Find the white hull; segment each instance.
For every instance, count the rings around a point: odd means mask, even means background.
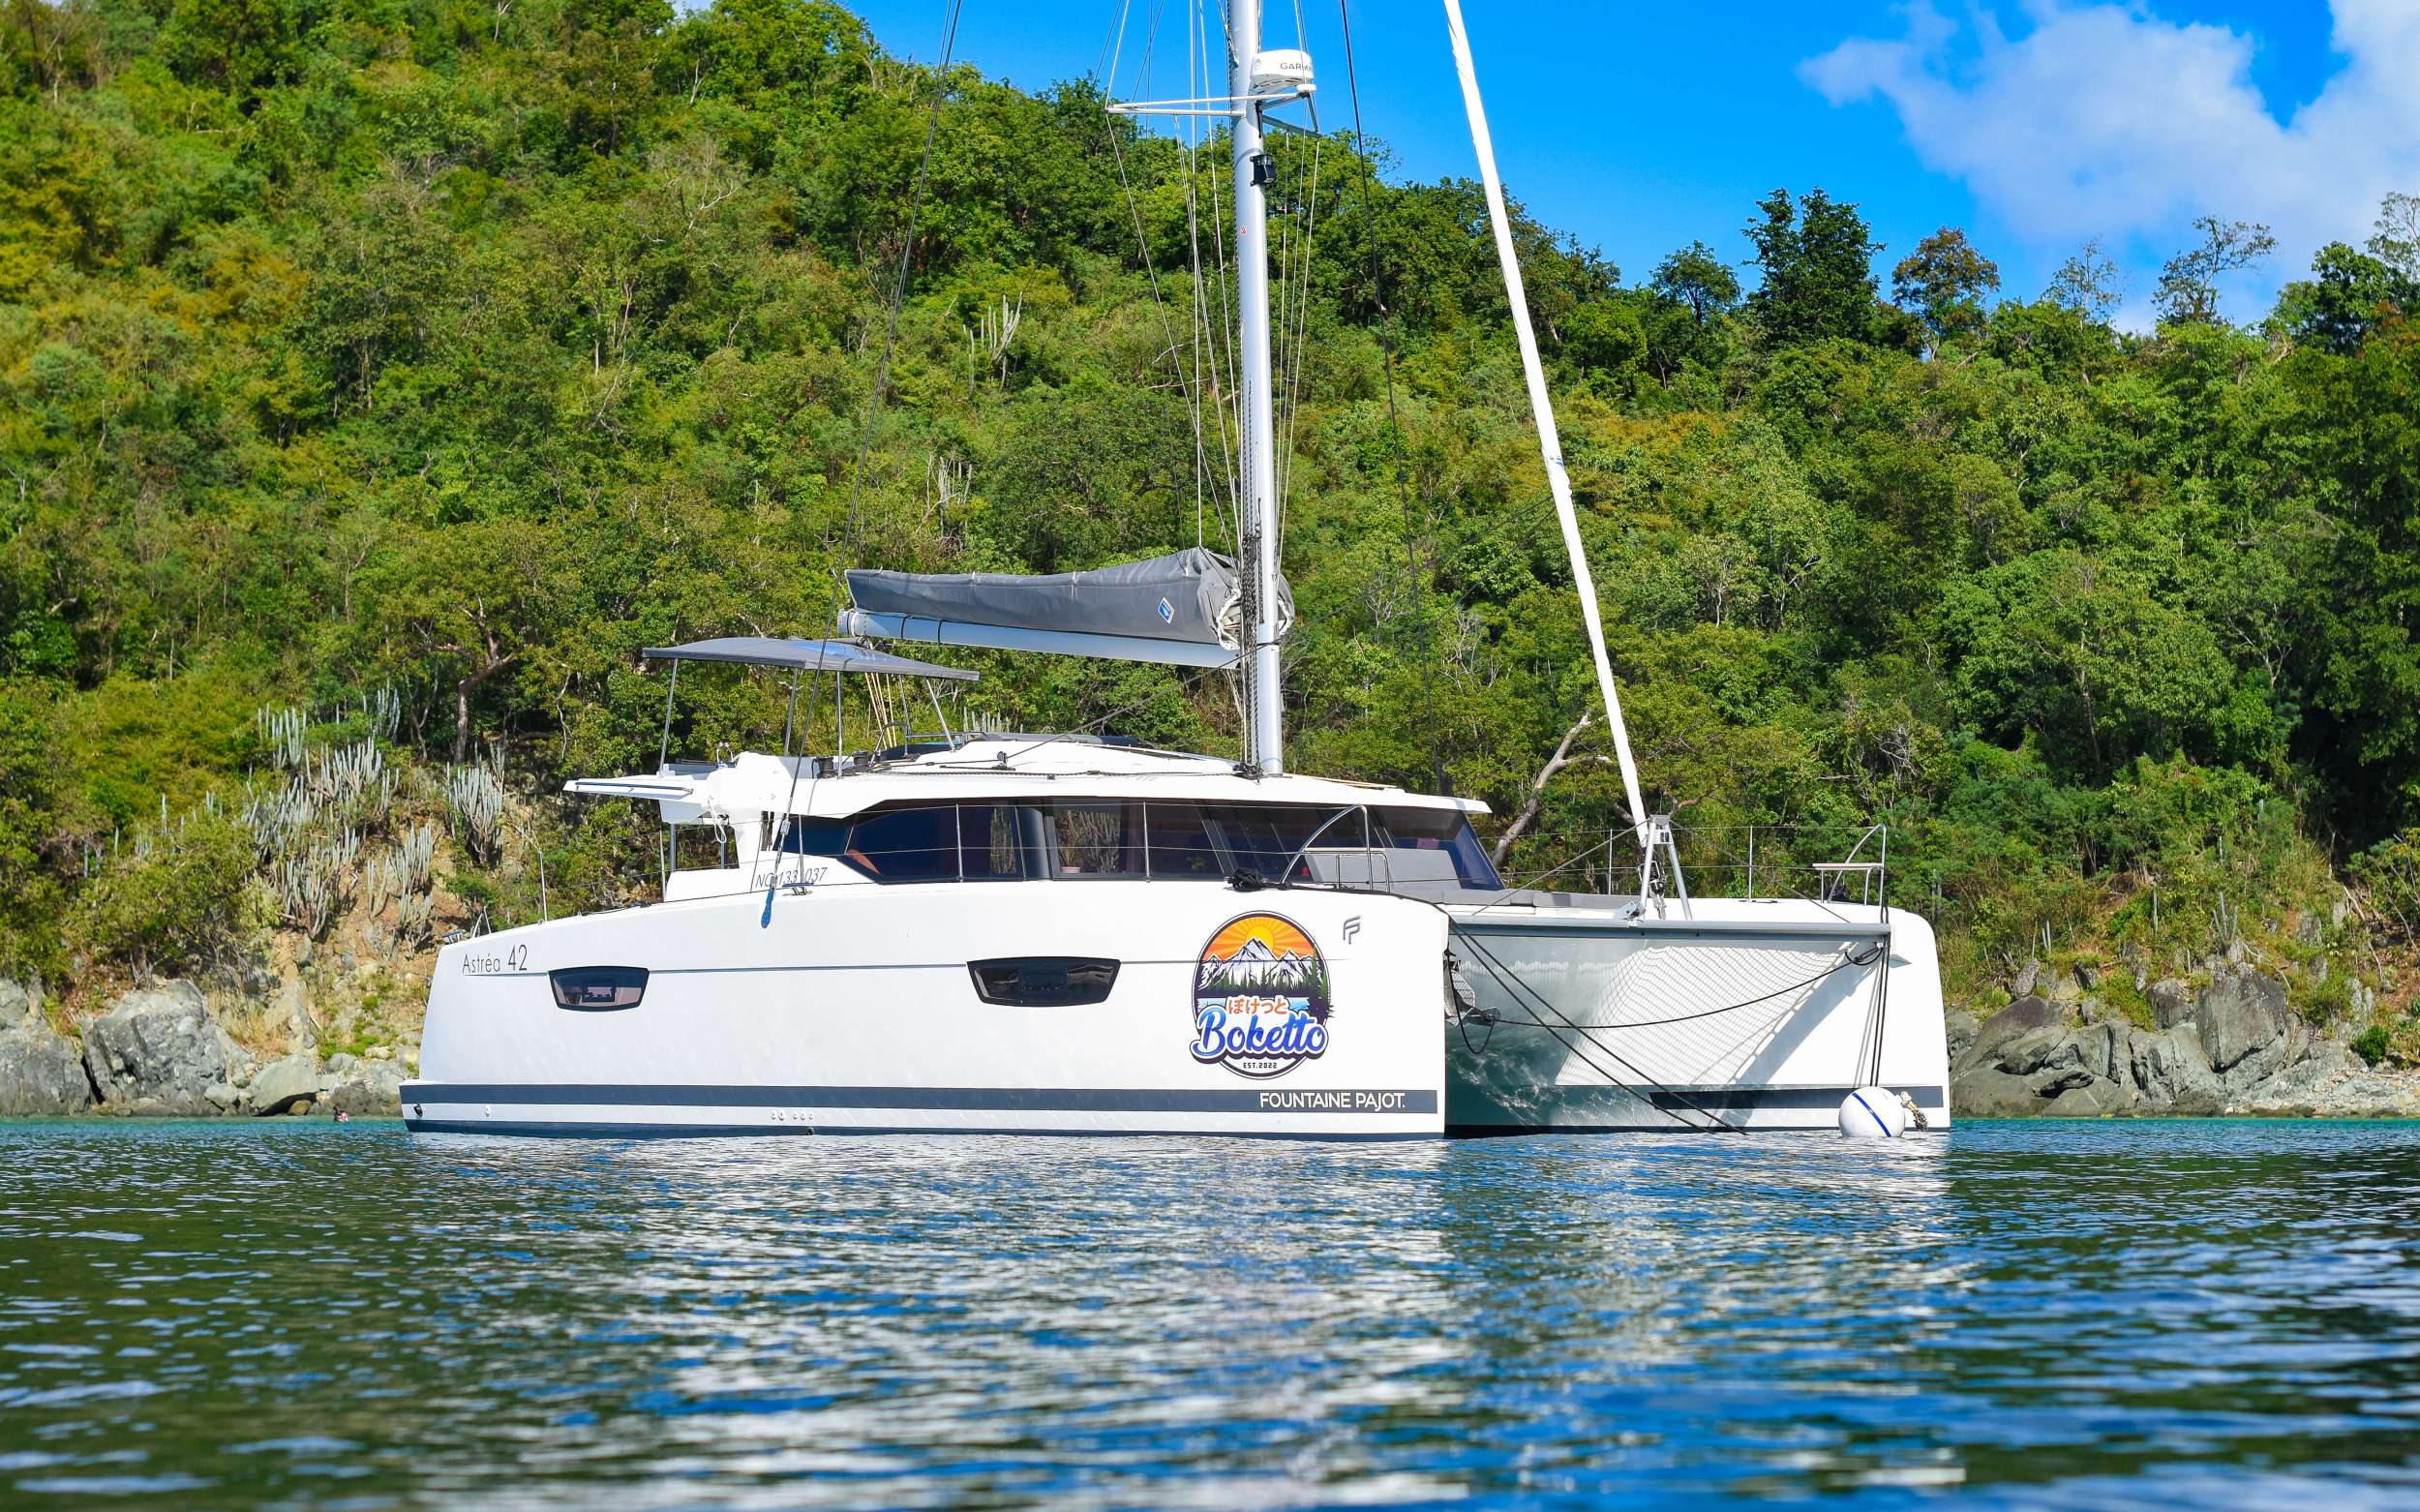
[[[1451,1133],[1480,1134],[1548,1130],[1831,1129],[1850,1089],[1875,1083],[1908,1095],[1932,1130],[1949,1127],[1946,1028],[1932,932],[1917,915],[1786,901],[1699,901],[1692,917],[1622,921],[1598,907],[1457,910],[1454,947],[1467,990],[1483,1013],[1448,1033],[1448,1125]],[[1844,962],[1844,953],[1867,953],[1888,939],[1889,991],[1878,996],[1875,966]]]
[[[1011,885],[829,886],[778,895],[767,925],[762,892],[707,897],[531,926],[447,947],[433,983],[422,1076],[403,1089],[407,1120],[417,1129],[519,1134],[749,1134],[923,1131],[1401,1138],[1558,1130],[1830,1129],[1872,1028],[1873,968],[1851,966],[1758,1006],[1709,1013],[1810,978],[1884,932],[1808,904],[1700,904],[1698,923],[1629,920],[1604,908],[1467,910],[1380,894],[1303,889],[1243,892],[1216,883],[1097,880]],[[1281,915],[1315,942],[1332,978],[1331,1038],[1320,1054],[1260,1076],[1194,1055],[1195,989],[1206,944],[1228,922],[1248,913]],[[1931,935],[1921,920],[1894,913],[1882,1081],[1911,1094],[1933,1127],[1947,1127],[1946,1054]],[[984,1003],[967,963],[1034,954],[1097,956],[1120,962],[1106,999],[1078,1007]],[[559,1007],[547,974],[555,968],[646,963],[650,977],[638,1006],[603,1012]],[[1442,960],[1451,947],[1484,1014],[1450,1023]],[[1534,1027],[1566,1016],[1588,1034]],[[1678,1025],[1638,1025],[1696,1012],[1709,1015]],[[1543,1011],[1499,971],[1553,1005]]]
[[[1443,1133],[1442,971],[1446,923],[1436,907],[1402,898],[1323,892],[1241,892],[1211,883],[1095,880],[997,885],[831,885],[777,896],[766,926],[762,892],[558,921],[446,947],[433,982],[421,1076],[403,1090],[406,1118],[417,1129],[513,1133],[778,1134],[930,1130],[1083,1134],[1179,1133],[1325,1137],[1430,1137]],[[1334,1006],[1322,1053],[1262,1077],[1194,1056],[1195,989],[1206,945],[1230,920],[1260,912],[1289,919],[1317,946],[1332,977]],[[1083,1006],[1013,1006],[981,1000],[968,962],[1029,956],[1096,956],[1120,962],[1106,1001]],[[558,1007],[546,973],[560,967],[644,964],[650,972],[643,1001],[626,1010],[597,1012]]]

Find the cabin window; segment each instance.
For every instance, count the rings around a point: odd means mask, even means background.
[[[1050,809],[1055,841],[1055,875],[1062,877],[1140,877],[1145,875],[1143,805],[1136,801],[1055,802]]]
[[[1247,868],[1268,879],[1384,887],[1399,883],[1444,883],[1473,890],[1499,891],[1503,885],[1463,814],[1449,809],[1361,810],[1356,807],[1076,800],[1047,804],[927,804],[877,809],[848,821],[793,816],[781,830],[779,851],[839,858],[854,870],[882,883],[1102,878],[1223,881]]]
[[[860,818],[850,828],[843,859],[857,869],[883,882],[924,882],[957,880],[959,842],[956,807],[946,806],[892,809]]]
[[[1433,809],[1397,809],[1377,811],[1376,836],[1388,849],[1387,864],[1395,881],[1455,881],[1467,889],[1501,891],[1503,884],[1465,816],[1460,811]]]
[[[1301,854],[1316,832],[1321,848],[1359,847],[1362,842],[1360,817],[1348,812],[1321,832],[1321,827],[1339,811],[1298,805],[1207,805],[1207,812],[1215,836],[1228,859],[1230,870],[1250,868],[1268,880],[1314,881],[1314,874]]]
[[[847,848],[849,826],[848,821],[794,816],[786,824],[777,849],[784,853],[832,857],[841,856]]]
[[[1039,811],[1027,805],[1000,804],[968,804],[957,807],[961,875],[965,881],[1015,880],[1040,873],[1039,860],[1044,848]]]
[[[1154,801],[1146,806],[1148,874],[1155,879],[1225,880],[1231,872],[1211,834],[1209,821],[1201,804]]]

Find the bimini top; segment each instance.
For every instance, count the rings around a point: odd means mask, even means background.
[[[803,671],[893,675],[968,681],[980,680],[974,671],[918,661],[882,651],[858,641],[841,639],[812,640],[745,636],[708,639],[669,648],[650,648],[641,652],[646,659],[716,662],[781,667]]]
[[[985,573],[928,575],[859,569],[846,573],[853,603],[840,617],[840,629],[886,639],[1074,654],[1208,667],[1231,666],[1238,656],[1242,585],[1234,561],[1199,547],[1163,557],[1096,570],[1043,576]],[[1290,590],[1280,581],[1278,617],[1281,636],[1293,618]]]

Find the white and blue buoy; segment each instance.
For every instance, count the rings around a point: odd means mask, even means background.
[[[1908,1111],[1898,1095],[1880,1087],[1869,1086],[1851,1091],[1839,1109],[1839,1128],[1844,1136],[1855,1138],[1898,1138],[1905,1133]]]

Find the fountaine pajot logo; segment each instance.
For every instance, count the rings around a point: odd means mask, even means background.
[[[1214,935],[1200,957],[1194,996],[1195,1032],[1191,1052],[1198,1062],[1221,1064],[1240,1075],[1256,1078],[1272,1078],[1322,1054],[1330,1043],[1331,988],[1326,962],[1307,933],[1291,922],[1275,914],[1255,913],[1234,918]]]

